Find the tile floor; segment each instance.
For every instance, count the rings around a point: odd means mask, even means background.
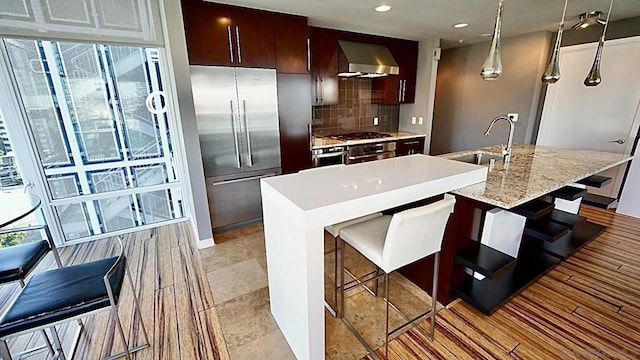
[[[263,228],[260,223],[216,235],[217,246],[201,250],[201,256],[231,359],[296,359],[270,313],[267,272]],[[375,298],[361,286],[346,292],[346,316],[371,344],[381,345],[384,338],[384,322],[385,306],[381,296]],[[359,359],[368,354],[366,350],[342,322],[325,311],[326,327],[326,359]],[[399,275],[393,273],[390,291],[391,302],[410,319],[429,309],[431,299],[427,294]],[[347,248],[346,263],[349,270],[357,276],[362,276],[372,271],[375,267],[351,248]],[[332,294],[334,255],[330,250],[325,257],[325,294]],[[405,322],[400,314],[392,308],[390,314],[391,329]],[[328,250],[333,249],[333,239],[327,232],[324,247]]]

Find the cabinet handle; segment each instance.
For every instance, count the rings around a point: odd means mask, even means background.
[[[237,51],[238,58],[238,62],[241,63],[242,63],[241,50],[241,46],[240,35],[239,26],[237,26],[235,27],[236,33]]]
[[[314,77],[315,85],[315,102],[318,103],[319,97],[318,98],[319,90],[319,77],[315,76],[317,77]]]
[[[320,82],[320,101],[323,102],[324,102],[324,97],[323,99],[324,91],[324,76],[322,76]]]
[[[228,36],[228,40],[230,59],[230,61],[233,65],[234,61],[233,48],[233,44],[231,32],[231,27],[229,24],[227,27]]]
[[[403,103],[406,99],[406,87],[407,81],[405,78],[403,88]]]
[[[398,97],[398,101],[401,102],[402,100],[402,80],[400,80],[399,83]]]
[[[310,42],[310,38],[307,38],[307,71],[310,71],[311,69],[311,62],[310,64],[311,58],[310,60],[311,55]]]
[[[308,123],[308,127],[309,143],[309,151],[311,152],[313,149],[313,142],[312,127],[312,123]]]
[[[413,145],[418,144],[421,142],[419,141],[408,141],[410,142],[406,142],[404,143],[405,147],[407,145]]]

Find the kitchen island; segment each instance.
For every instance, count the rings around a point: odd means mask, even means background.
[[[604,231],[604,227],[590,223],[576,214],[580,199],[580,186],[566,188],[576,196],[565,201],[561,192],[569,185],[630,160],[630,155],[527,145],[515,145],[512,151],[511,163],[506,164],[501,161],[500,146],[490,147],[441,155],[445,158],[474,162],[481,159],[475,154],[483,154],[486,160],[481,160],[489,169],[486,182],[452,191],[457,197],[456,211],[451,218],[446,232],[441,256],[438,299],[442,304],[448,304],[459,296],[486,314],[490,314],[496,309],[561,261]],[[425,260],[409,266],[401,271],[405,276],[424,289],[431,289],[430,260]],[[574,211],[563,211],[553,204],[578,204]],[[487,162],[486,157],[494,158],[496,163]]]
[[[406,156],[346,166],[326,167],[304,172],[262,179],[261,184],[271,312],[297,358],[302,359],[323,359],[325,339],[324,328],[324,227],[333,224],[439,195],[485,181],[487,174],[486,167],[423,155]]]
[[[506,209],[510,209],[558,189],[568,184],[575,183],[580,180],[631,160],[632,156],[624,154],[558,148],[545,146],[527,145],[513,145],[511,162],[507,166],[501,161],[496,162],[494,168],[489,171],[486,183],[457,190],[454,193],[465,197]],[[479,149],[449,153],[440,156],[449,159],[457,159],[471,154],[480,153],[500,155],[501,146],[493,146]]]

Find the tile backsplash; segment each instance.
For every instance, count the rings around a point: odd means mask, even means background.
[[[339,78],[339,101],[338,105],[313,106],[313,132],[320,132],[325,134],[342,132],[354,130],[361,131],[397,132],[399,124],[399,105],[384,105],[372,104],[371,100],[373,96],[372,79],[354,78]],[[376,115],[379,119],[379,126],[373,125],[373,119]]]

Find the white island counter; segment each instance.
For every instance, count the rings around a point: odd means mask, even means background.
[[[261,185],[271,311],[294,353],[298,359],[324,359],[324,273],[324,232],[324,226],[340,222],[441,194],[460,188],[485,181],[488,168],[480,166],[424,155],[407,156],[340,167],[319,168],[311,171],[262,179]]]

